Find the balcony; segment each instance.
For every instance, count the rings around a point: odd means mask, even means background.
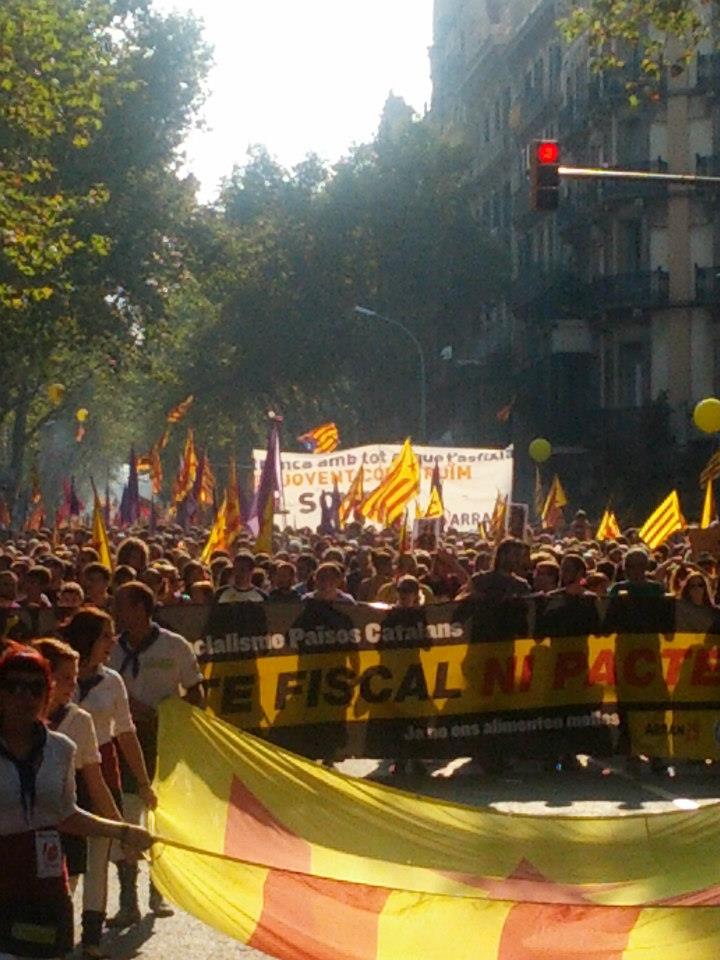
[[[588,309],[587,296],[587,286],[581,279],[561,265],[546,266],[530,263],[520,267],[517,278],[513,281],[513,292],[510,300],[513,307],[520,311],[525,311],[537,318],[546,318],[559,319],[581,315]]]
[[[661,269],[653,271],[637,271],[600,277],[589,284],[593,302],[602,310],[612,309],[634,308],[639,309],[666,306],[669,302],[669,273]]]
[[[709,176],[720,177],[720,154],[704,155],[696,154],[695,163],[695,174],[702,176]]]
[[[667,198],[667,184],[661,181],[648,180],[620,179],[600,180],[599,199],[609,203],[624,203],[639,200],[662,200]],[[645,172],[663,173],[668,171],[668,163],[659,157],[653,161],[628,160],[627,162],[607,169],[621,169]]]
[[[706,92],[711,92],[720,93],[720,53],[716,52],[706,54],[699,54],[697,62],[697,87]]]
[[[699,267],[695,265],[695,297],[697,302],[704,305],[713,306],[720,306],[720,265],[708,267]]]

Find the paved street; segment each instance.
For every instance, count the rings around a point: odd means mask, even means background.
[[[620,760],[611,769],[593,761],[571,772],[542,770],[538,764],[525,764],[501,776],[487,777],[460,760],[444,766],[435,765],[428,776],[390,776],[387,763],[355,760],[339,764],[338,769],[355,776],[371,776],[400,787],[459,802],[492,806],[500,810],[550,815],[586,816],[685,809],[714,800],[720,796],[720,770],[718,766],[680,765],[675,775],[653,773],[647,763],[628,770]],[[178,912],[172,919],[155,920],[148,914],[139,926],[122,934],[109,934],[105,943],[114,960],[129,960],[136,957],[155,960],[171,956],[176,960],[260,960],[266,956],[217,933],[184,913]],[[117,890],[114,881],[111,890],[111,912],[115,907]],[[142,903],[147,904],[146,876],[142,892]]]

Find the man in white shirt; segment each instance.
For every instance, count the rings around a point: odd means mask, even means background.
[[[126,685],[132,715],[150,776],[154,774],[157,746],[157,707],[166,697],[181,696],[195,706],[204,706],[205,699],[202,674],[192,647],[182,636],[161,627],[152,620],[155,602],[152,590],[140,581],[131,581],[118,588],[115,595],[115,617],[120,636],[110,655],[109,666],[119,672]],[[117,927],[130,926],[140,918],[137,896],[137,866],[134,870],[124,867],[121,873],[121,912],[108,924]],[[127,779],[123,800],[126,818],[139,822],[146,812],[131,777]],[[169,916],[173,912],[151,885],[150,909],[157,916]]]
[[[233,582],[219,591],[216,596],[217,602],[222,603],[254,602],[261,603],[267,599],[267,594],[252,583],[252,574],[255,567],[255,557],[248,551],[239,551],[234,560],[233,567]]]

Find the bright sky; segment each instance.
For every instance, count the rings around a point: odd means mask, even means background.
[[[189,10],[206,22],[206,37],[215,49],[215,65],[209,80],[209,96],[203,113],[208,130],[193,132],[187,143],[188,167],[201,181],[201,200],[214,197],[220,177],[230,174],[233,164],[242,162],[249,144],[263,143],[282,164],[290,167],[312,151],[331,162],[343,155],[351,144],[370,140],[376,131],[382,106],[390,90],[406,99],[420,114],[430,99],[428,48],[432,41],[432,0],[155,0],[155,6],[161,10]]]

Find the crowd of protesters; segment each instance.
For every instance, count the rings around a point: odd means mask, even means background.
[[[113,569],[102,564],[87,528],[6,534],[0,550],[0,852],[21,864],[17,874],[0,877],[0,956],[59,956],[72,945],[72,915],[69,893],[83,874],[82,949],[86,960],[102,956],[101,938],[106,920],[108,862],[116,861],[120,884],[120,910],[106,923],[123,928],[138,922],[137,857],[151,840],[142,826],[144,812],[157,802],[151,786],[156,756],[156,707],[167,696],[182,696],[195,705],[204,705],[203,678],[192,648],[184,638],[162,626],[162,607],[182,604],[308,602],[351,604],[361,602],[408,607],[472,598],[495,603],[518,597],[582,596],[588,598],[673,596],[713,612],[718,598],[718,566],[712,554],[694,556],[683,534],[650,553],[632,529],[610,542],[595,541],[586,515],[581,510],[563,534],[540,532],[495,543],[480,535],[446,531],[440,543],[426,533],[409,549],[399,549],[398,533],[351,525],[343,533],[319,534],[306,530],[277,530],[272,554],[254,552],[250,536],[240,536],[231,550],[216,550],[206,563],[200,560],[207,534],[204,529],[111,530]],[[150,908],[158,917],[172,913],[157,890],[151,889]],[[62,836],[63,864],[52,856],[56,835]],[[54,940],[30,935],[39,925],[50,929]]]

